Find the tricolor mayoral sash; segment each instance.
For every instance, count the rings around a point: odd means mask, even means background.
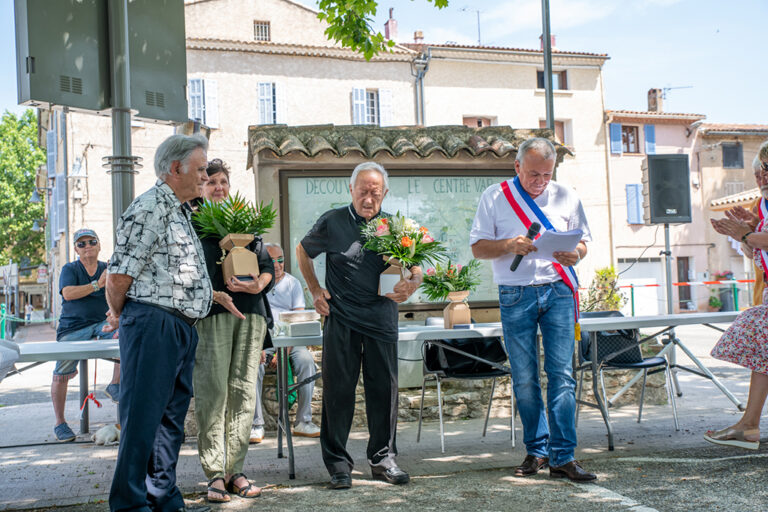
[[[761,232],[764,224],[768,216],[768,202],[765,198],[761,197],[758,204],[758,213],[760,220],[755,232]],[[764,272],[768,272],[768,266],[765,264],[768,263],[768,254],[765,250],[759,249],[754,249],[758,251],[763,270]]]
[[[527,230],[534,220],[540,223],[546,230],[557,231],[540,208],[520,184],[519,178],[515,177],[512,181],[512,187],[509,186],[509,181],[501,182],[501,189],[513,210]],[[575,337],[577,341],[581,338],[579,319],[579,301],[577,276],[572,266],[565,267],[553,261],[553,266],[564,282],[572,291],[574,298],[575,322]],[[539,238],[540,232],[535,238]]]

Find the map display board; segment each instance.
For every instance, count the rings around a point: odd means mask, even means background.
[[[455,175],[389,176],[389,192],[384,200],[382,210],[393,214],[399,212],[425,226],[429,229],[434,238],[444,243],[448,250],[448,255],[453,263],[466,264],[472,257],[469,241],[469,233],[481,194],[488,187],[509,178],[509,174],[459,176]],[[287,178],[289,236],[286,242],[285,252],[293,256],[297,245],[321,215],[328,210],[350,204],[349,177],[315,177],[297,176]],[[470,296],[470,301],[498,300],[498,292],[493,282],[490,262],[484,260],[481,264],[481,285]],[[320,283],[324,283],[325,269],[325,257],[322,255],[315,259],[315,267]],[[285,270],[300,279],[305,286],[294,256],[289,267]],[[418,290],[407,303],[421,303],[429,301]]]

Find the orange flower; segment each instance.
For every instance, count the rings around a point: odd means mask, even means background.
[[[388,218],[384,217],[383,217],[379,219],[379,221],[381,224],[388,225]]]
[[[423,226],[419,228],[419,230],[422,234],[426,234],[428,233],[428,229],[424,226]]]
[[[400,241],[401,245],[404,247],[410,247],[413,243],[412,239],[407,236],[403,236]]]

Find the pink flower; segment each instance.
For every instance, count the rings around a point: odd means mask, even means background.
[[[378,226],[376,230],[376,236],[382,236],[389,235],[390,233],[389,227],[387,224],[383,223]]]
[[[462,265],[461,264],[457,264],[456,267],[459,272],[461,271],[462,267]]]
[[[425,243],[429,243],[434,242],[434,240],[430,235],[426,234],[425,234],[422,239],[422,242]]]
[[[434,268],[430,268],[425,272],[430,276],[434,276],[435,274],[436,273]]]

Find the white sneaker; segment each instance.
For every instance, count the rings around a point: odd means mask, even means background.
[[[262,442],[265,435],[265,432],[263,426],[252,426],[249,441],[250,444],[256,444]]]
[[[302,422],[295,426],[294,425],[293,433],[295,436],[316,438],[320,436],[320,428],[311,422]]]

